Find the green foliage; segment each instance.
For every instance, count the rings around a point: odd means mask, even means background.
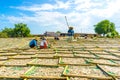
[[[27,24],[19,23],[17,24],[15,24],[14,32],[16,37],[25,37],[30,35],[30,31],[28,27],[27,28]]]
[[[109,21],[110,20],[104,20],[100,22],[93,26],[96,28],[94,29],[97,34],[102,34],[104,37],[106,35],[108,37],[113,37],[118,36],[118,33],[115,29],[115,24],[114,23]]]
[[[2,31],[2,33],[5,33],[7,37],[13,37],[14,34],[14,30],[11,28],[9,28],[5,27]]]
[[[59,36],[61,32],[59,31],[56,32],[57,36]]]
[[[27,26],[27,24],[19,23],[17,24],[15,24],[15,28],[9,28],[5,27],[0,33],[0,37],[27,37],[32,36],[30,34],[30,30]]]
[[[7,38],[7,36],[8,38],[7,33],[0,32],[0,38]]]
[[[118,37],[119,35],[120,34],[116,31],[114,31],[112,32],[107,34],[107,37],[112,38]]]
[[[62,32],[58,31],[55,33],[59,34]]]

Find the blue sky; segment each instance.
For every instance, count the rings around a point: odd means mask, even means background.
[[[14,24],[21,23],[21,22],[27,24],[27,25],[31,31],[31,34],[42,34],[46,31],[54,31],[54,32],[58,31],[63,32],[67,32],[68,28],[65,19],[65,17],[66,15],[69,25],[74,27],[74,30],[77,34],[77,32],[88,33],[94,33],[94,28],[93,26],[102,20],[107,19],[114,23],[115,23],[116,29],[119,33],[120,31],[120,8],[119,3],[120,5],[120,0],[0,0],[0,30],[4,29],[4,27],[13,28],[14,28]]]

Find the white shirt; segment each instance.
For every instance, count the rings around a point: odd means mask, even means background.
[[[44,46],[44,44],[45,42],[47,46],[48,45],[46,40],[42,40],[40,44],[40,46]]]

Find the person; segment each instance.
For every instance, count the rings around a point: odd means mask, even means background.
[[[29,42],[29,47],[32,48],[37,48],[37,38],[33,39]]]
[[[54,40],[59,40],[59,38],[60,37],[56,36],[55,35]]]
[[[72,37],[74,36],[74,32],[73,27],[69,27],[68,34],[69,38],[67,39],[70,41],[72,41]]]
[[[40,38],[42,39],[40,43],[40,49],[46,49],[48,47],[48,43],[46,39],[44,37]]]
[[[86,40],[88,37],[87,35],[84,36]]]

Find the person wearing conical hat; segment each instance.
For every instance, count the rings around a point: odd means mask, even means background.
[[[74,32],[73,27],[69,27],[68,33],[68,37],[69,35],[68,41],[72,41],[73,35],[74,37]]]

